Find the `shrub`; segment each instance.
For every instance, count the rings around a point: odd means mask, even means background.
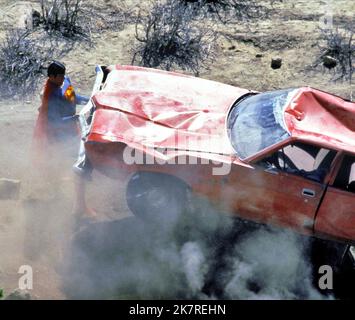
[[[50,33],[58,33],[63,36],[69,38],[76,38],[89,39],[91,33],[90,30],[90,23],[91,19],[88,19],[87,15],[88,13],[84,10],[83,1],[79,0],[40,0],[41,4],[41,14],[39,23]]]
[[[229,20],[243,21],[260,18],[267,13],[266,7],[259,4],[258,5],[258,1],[252,0],[177,0],[185,5],[190,7],[196,14],[204,16],[210,16],[219,20],[225,23],[231,21]],[[270,2],[271,4],[276,1],[274,0]]]
[[[11,97],[22,96],[32,92],[36,89],[39,81],[42,77],[43,70],[51,58],[51,54],[50,51],[43,48],[43,44],[29,37],[30,32],[26,30],[13,29],[7,33],[5,40],[0,45],[0,97],[4,98]]]
[[[354,70],[353,61],[355,57],[355,47],[354,32],[349,30],[341,31],[338,29],[321,29],[321,38],[322,42],[319,46],[321,52],[315,64],[316,66],[322,64],[326,67],[330,69],[335,67],[335,76],[334,80],[344,79],[349,81],[351,83]],[[333,61],[333,63],[329,63]]]
[[[213,30],[213,26],[199,25],[194,18],[194,13],[187,7],[178,1],[169,0],[165,3],[159,3],[154,5],[150,13],[145,16],[139,15],[136,25],[136,38],[139,42],[133,50],[134,52],[132,63],[138,62],[140,66],[151,67],[159,67],[168,70],[176,67],[185,70],[189,70],[197,75],[200,69],[207,67],[214,57],[214,49],[217,38],[217,33]]]
[[[40,0],[41,8],[40,16],[37,25],[42,27],[46,30],[48,34],[59,36],[69,39],[78,40],[82,40],[91,42],[92,33],[100,31],[105,28],[112,29],[116,29],[121,28],[129,17],[131,13],[126,11],[122,5],[116,5],[114,9],[107,8],[103,9],[100,7],[82,0]]]

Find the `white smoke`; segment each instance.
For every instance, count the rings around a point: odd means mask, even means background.
[[[182,259],[187,282],[189,286],[189,291],[190,289],[194,295],[202,291],[206,274],[208,270],[206,258],[199,244],[195,242],[188,242],[183,245],[181,252],[181,259]]]
[[[235,247],[235,252],[230,258],[233,265],[233,274],[231,279],[226,286],[226,291],[229,298],[256,299],[321,299],[322,297],[316,289],[312,287],[311,276],[311,269],[307,258],[304,252],[304,239],[290,232],[284,231],[274,231],[260,230],[251,234]],[[250,289],[250,283],[257,284],[257,292]]]
[[[185,220],[173,231],[164,231],[162,226],[150,226],[133,217],[110,222],[96,223],[79,232],[73,240],[71,249],[67,254],[63,271],[63,289],[68,298],[86,299],[90,298],[145,299],[219,299],[320,299],[324,298],[312,284],[312,271],[307,253],[308,243],[305,238],[290,232],[262,227],[246,232],[246,225],[242,223],[234,223],[226,216],[215,212],[208,206],[199,205],[189,219]]]

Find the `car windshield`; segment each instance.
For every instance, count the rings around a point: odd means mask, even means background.
[[[239,158],[244,159],[248,158],[265,149],[288,138],[290,135],[284,122],[284,110],[297,91],[297,89],[282,90],[262,93],[256,95],[250,96],[236,104],[231,110],[227,122],[229,138]]]

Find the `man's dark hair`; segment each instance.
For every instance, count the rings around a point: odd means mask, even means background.
[[[48,77],[52,75],[55,76],[59,75],[60,74],[65,74],[66,69],[64,65],[61,63],[57,61],[53,61],[49,66],[47,71],[48,75]]]

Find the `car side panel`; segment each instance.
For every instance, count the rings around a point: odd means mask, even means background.
[[[190,154],[187,156],[175,156],[167,161],[163,161],[158,157],[147,157],[147,149],[142,152],[136,149],[132,149],[123,143],[100,143],[90,141],[85,144],[86,154],[94,168],[110,178],[120,179],[125,180],[133,173],[137,171],[146,171],[164,173],[176,176],[192,188],[193,192],[206,196],[213,202],[217,204],[220,200],[220,194],[223,189],[223,182],[226,176],[213,174],[214,170],[219,168],[221,164],[215,164],[210,160],[207,164],[206,160]],[[129,152],[129,156],[127,158],[127,152]],[[126,160],[124,155],[126,152]]]
[[[252,220],[291,228],[310,235],[313,231],[313,225],[316,212],[324,191],[324,186],[316,182],[294,175],[281,172],[276,173],[270,173],[259,169],[236,166],[232,170],[228,178],[228,182],[224,187],[221,193],[221,201],[227,204],[234,213],[244,218]],[[308,197],[301,194],[304,189],[314,190],[315,197]]]
[[[320,208],[316,218],[315,229],[315,233],[323,236],[346,240],[355,241],[355,195],[354,193],[338,189],[333,187],[329,187]]]
[[[222,210],[246,219],[292,228],[307,234],[312,233],[315,214],[324,190],[321,184],[293,175],[285,173],[274,174],[266,172],[261,169],[245,165],[234,164],[230,167],[230,172],[224,175],[214,175],[214,170],[219,167],[211,162],[207,164],[201,164],[201,159],[190,157],[188,163],[181,165],[178,157],[169,163],[161,164],[155,163],[147,164],[146,157],[144,163],[127,163],[123,158],[124,151],[127,146],[122,143],[104,143],[90,142],[85,145],[88,157],[95,168],[111,178],[125,179],[132,173],[138,171],[147,171],[164,173],[174,175],[189,185],[194,193],[204,195]],[[302,189],[310,189],[315,191],[315,197],[309,198],[302,195]]]

